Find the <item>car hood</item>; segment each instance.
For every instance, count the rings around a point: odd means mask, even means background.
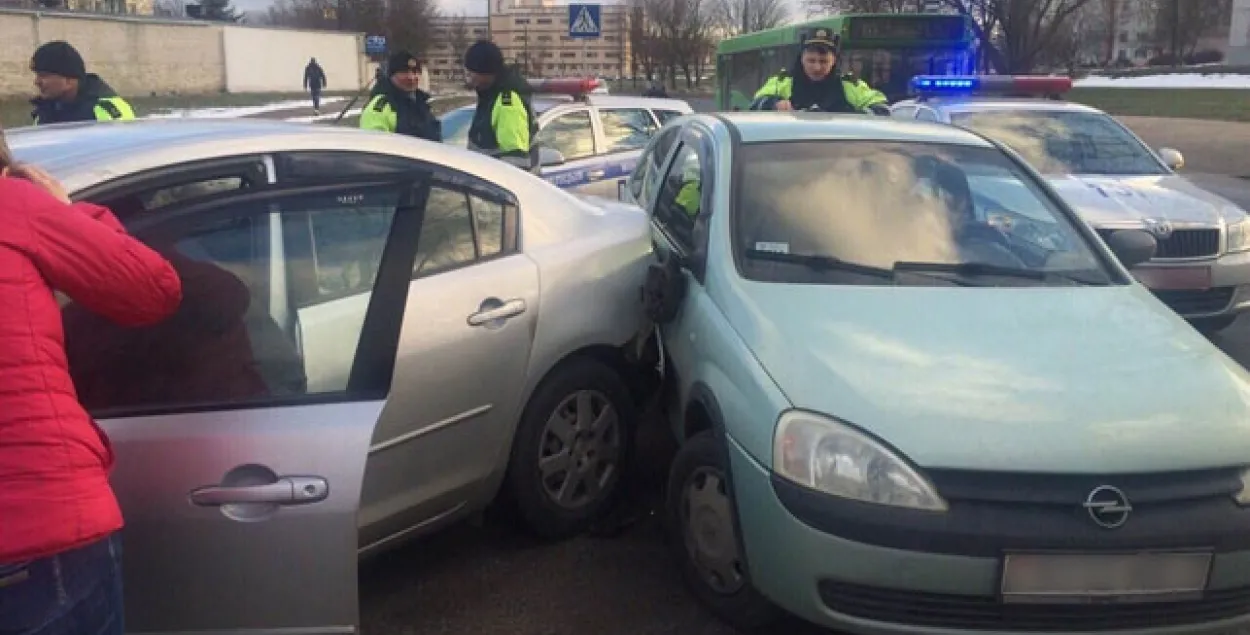
[[[1202,189],[1183,177],[1178,175],[1109,177],[1105,176],[1079,176],[1068,175],[1048,177],[1048,182],[1082,217],[1095,226],[1108,225],[1135,225],[1147,219],[1168,220],[1180,224],[1218,225],[1221,218],[1228,222],[1234,222],[1245,217],[1245,213],[1226,199]]]
[[[1139,286],[1047,288],[849,287],[750,283],[733,301],[741,305],[729,312],[733,326],[794,407],[825,413],[858,425],[885,440],[921,466],[978,470],[1089,473],[1179,470],[1250,463],[1250,375]],[[743,432],[757,441],[751,451],[767,464],[771,451],[757,432]]]

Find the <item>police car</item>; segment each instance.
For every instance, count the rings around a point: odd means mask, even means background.
[[[578,193],[618,198],[619,190],[633,170],[639,155],[656,131],[668,120],[694,111],[683,100],[595,94],[599,79],[568,79],[530,80],[534,90],[533,105],[540,130],[535,140],[545,149],[542,177],[555,185]],[[444,142],[464,147],[476,106],[470,105],[449,112],[442,117]]]
[[[1158,245],[1154,259],[1134,269],[1134,274],[1164,302],[1203,331],[1214,332],[1230,326],[1238,314],[1250,308],[1250,222],[1244,210],[1175,173],[1185,164],[1179,151],[1165,147],[1155,151],[1114,118],[1095,108],[1061,100],[1061,96],[1072,89],[1071,78],[1042,76],[918,76],[912,79],[913,98],[892,106],[893,118],[947,123],[971,129],[1007,145],[1023,156],[1104,238],[1119,228],[1145,229],[1155,235]],[[1030,218],[988,209],[1004,231],[1029,231]]]

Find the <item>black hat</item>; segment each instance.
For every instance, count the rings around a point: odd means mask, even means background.
[[[829,51],[836,52],[841,37],[827,28],[821,27],[816,29],[803,41],[803,48],[828,49]]]
[[[501,73],[505,68],[503,53],[493,42],[486,40],[481,40],[476,42],[465,52],[464,65],[466,69],[472,72],[488,75],[495,75]]]
[[[387,61],[387,73],[392,75],[403,70],[413,69],[419,72],[421,69],[420,61],[410,53],[406,51],[399,51],[391,55]]]
[[[85,63],[82,57],[75,48],[65,41],[53,41],[40,46],[33,55],[30,66],[32,71],[39,73],[49,73],[75,79],[82,79],[86,76]]]

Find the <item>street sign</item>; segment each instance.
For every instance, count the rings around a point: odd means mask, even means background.
[[[568,4],[569,26],[568,33],[569,37],[581,39],[590,38],[598,38],[601,34],[601,4]]]
[[[387,48],[387,41],[386,36],[372,35],[365,38],[365,53],[368,55],[385,55]]]

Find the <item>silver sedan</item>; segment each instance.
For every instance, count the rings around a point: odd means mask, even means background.
[[[357,560],[456,522],[496,501],[542,538],[566,537],[583,529],[613,500],[630,447],[639,399],[650,379],[632,360],[630,344],[642,330],[639,289],[651,252],[648,218],[638,209],[613,202],[588,203],[517,169],[469,151],[395,135],[264,121],[143,121],[12,130],[8,135],[17,158],[46,167],[64,182],[74,198],[108,205],[135,235],[166,255],[183,278],[185,299],[176,317],[151,329],[122,329],[69,302],[64,307],[67,349],[80,397],[109,433],[118,457],[113,480],[125,513],[127,625],[132,632],[214,632],[351,633],[358,629]]]

